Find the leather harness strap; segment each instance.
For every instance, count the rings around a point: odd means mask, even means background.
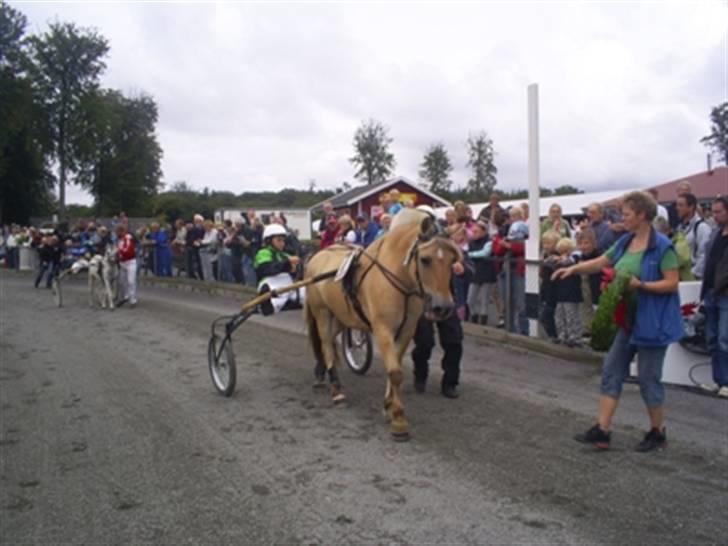
[[[342,282],[347,299],[359,318],[371,329],[371,325],[357,296],[357,290],[369,272],[376,265],[385,277],[405,298],[402,320],[395,334],[394,341],[398,340],[406,322],[410,296],[416,296],[424,299],[425,294],[419,271],[418,254],[418,247],[422,240],[418,240],[412,250],[411,257],[415,262],[415,270],[417,282],[417,291],[409,290],[398,276],[380,262],[378,258],[381,247],[377,250],[377,254],[373,256],[361,248],[357,247],[358,254],[355,258],[346,276]],[[355,271],[358,265],[361,255],[366,256],[371,262],[360,278],[357,286],[355,282]]]

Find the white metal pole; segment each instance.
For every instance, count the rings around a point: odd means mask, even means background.
[[[540,167],[539,144],[539,111],[538,84],[533,83],[528,86],[528,140],[529,144],[528,159],[529,207],[529,237],[526,249],[526,258],[530,261],[539,260],[540,232]],[[538,336],[539,288],[539,266],[535,263],[530,263],[526,268],[526,310],[529,321],[530,336]]]

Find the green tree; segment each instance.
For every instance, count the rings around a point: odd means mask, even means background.
[[[573,186],[569,185],[564,185],[557,187],[553,190],[553,194],[557,196],[577,194],[584,193],[583,191]]]
[[[123,210],[132,215],[149,215],[152,210],[152,199],[160,187],[162,149],[156,139],[155,128],[158,116],[156,104],[151,97],[144,95],[134,98],[126,98],[118,91],[106,90],[87,94],[81,102],[82,113],[80,126],[82,130],[74,146],[77,151],[78,176],[76,180],[94,196],[96,212],[101,215],[111,215]]]
[[[711,111],[710,115],[711,123],[711,133],[701,139],[701,142],[718,154],[723,163],[728,164],[728,102],[725,102],[715,107]]]
[[[428,182],[430,191],[439,194],[444,194],[450,192],[453,182],[449,177],[453,168],[446,149],[442,143],[430,145],[424,157],[419,174],[421,178]]]
[[[467,189],[473,198],[484,199],[491,193],[492,193],[497,182],[497,169],[494,162],[494,154],[493,141],[488,137],[487,133],[484,131],[474,136],[470,135],[467,142],[468,158],[467,166],[472,168],[473,173],[472,177],[468,180]]]
[[[43,215],[48,213],[52,204],[51,190],[53,179],[50,174],[48,157],[50,142],[42,111],[34,98],[33,90],[24,70],[25,62],[24,35],[27,21],[24,15],[3,2],[0,6],[0,121],[0,201],[0,222],[26,223],[31,215]]]
[[[69,173],[75,173],[78,167],[78,153],[74,146],[79,137],[82,101],[90,93],[97,89],[99,78],[105,67],[103,60],[109,49],[107,41],[93,30],[77,28],[73,23],[51,23],[47,32],[39,36],[32,36],[29,40],[29,67],[37,96],[42,103],[47,117],[53,144],[53,158],[58,162],[59,216],[63,219],[65,215],[65,187]]]
[[[371,119],[367,122],[363,122],[356,132],[354,138],[355,155],[349,160],[357,169],[354,176],[370,185],[381,182],[387,179],[396,165],[395,157],[389,150],[389,146],[394,140],[388,136],[388,129],[379,122]]]

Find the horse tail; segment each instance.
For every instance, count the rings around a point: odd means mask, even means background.
[[[307,298],[307,300],[304,305],[304,314],[305,322],[307,326],[309,342],[310,342],[317,364],[322,364],[325,362],[322,348],[322,342],[320,336],[316,319]]]

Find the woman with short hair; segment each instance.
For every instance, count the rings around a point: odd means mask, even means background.
[[[571,230],[567,221],[562,216],[562,209],[560,205],[554,202],[549,209],[549,214],[547,218],[542,221],[540,228],[541,235],[542,235],[549,231],[554,231],[562,237],[571,237]]]
[[[622,209],[626,233],[601,256],[557,271],[552,275],[554,280],[577,274],[592,274],[612,265],[617,272],[630,276],[628,291],[624,296],[625,316],[619,323],[617,334],[604,360],[597,423],[584,433],[574,436],[577,441],[594,444],[598,449],[608,449],[610,443],[612,419],[617,409],[624,381],[628,376],[632,359],[638,355],[640,393],[646,405],[651,427],[635,450],[642,452],[665,448],[666,434],[664,426],[664,408],[665,390],[661,380],[665,354],[669,345],[683,337],[683,329],[678,292],[679,277],[677,256],[670,240],[651,226],[657,211],[656,202],[648,193],[637,191],[625,194]]]

